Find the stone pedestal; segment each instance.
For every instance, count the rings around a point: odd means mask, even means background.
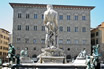
[[[79,57],[79,56],[74,60],[73,64],[86,64],[86,58],[84,57]]]
[[[20,63],[34,63],[32,59],[29,58],[31,57],[21,57]]]
[[[64,50],[62,50],[58,48],[55,48],[54,46],[52,47],[42,49],[42,53],[38,56],[39,60],[38,62],[41,63],[65,63],[66,61],[66,57],[63,51]]]
[[[78,65],[70,63],[66,64],[58,63],[43,63],[45,64],[37,63],[32,63],[26,64],[28,63],[23,63],[19,65],[13,65],[12,68],[13,69],[86,69],[86,65],[84,64],[76,64]],[[18,67],[19,67],[20,68],[18,68]]]
[[[40,63],[65,63],[65,57],[63,56],[58,57],[52,56],[42,56],[40,61],[42,62]]]

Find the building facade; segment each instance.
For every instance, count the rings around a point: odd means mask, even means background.
[[[58,40],[59,46],[62,50],[63,49],[66,55],[72,57],[72,58],[78,55],[80,51],[84,48],[86,48],[87,51],[90,55],[91,50],[90,27],[90,11],[95,7],[91,6],[77,6],[59,5],[53,5],[53,9],[57,11],[58,13],[58,17],[59,35],[59,42]],[[14,12],[13,15],[13,45],[15,46],[17,53],[21,53],[19,52],[26,47],[28,48],[28,52],[30,57],[34,57],[40,54],[41,52],[41,48],[44,48],[45,46],[45,33],[46,35],[45,28],[43,23],[44,15],[43,16],[45,10],[46,12],[46,5],[44,4],[30,4],[14,3],[10,3],[10,4],[12,7]]]
[[[13,44],[12,43],[13,40],[12,39],[12,34],[9,34],[9,43]]]
[[[103,24],[98,25],[98,27],[92,29],[91,32],[91,46],[98,44],[100,44],[100,48],[99,52],[101,55],[101,59],[104,60],[104,22],[101,23]]]
[[[8,55],[8,49],[9,37],[9,32],[7,30],[0,28],[0,60],[1,58],[3,62],[8,61],[8,59],[6,58]]]

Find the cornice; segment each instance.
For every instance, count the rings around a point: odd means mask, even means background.
[[[67,5],[53,5],[53,8],[57,8],[61,9],[59,8],[64,9],[89,9],[91,10],[96,7],[92,6],[79,6]],[[21,3],[8,3],[10,4],[12,8],[17,7],[31,7],[42,8],[46,8],[46,4],[33,4]]]

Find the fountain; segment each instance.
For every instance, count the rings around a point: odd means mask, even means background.
[[[58,43],[58,18],[57,20],[58,16],[57,18],[58,14],[55,10],[54,11],[52,5],[47,5],[47,9],[44,13],[44,22],[46,33],[46,37],[45,42],[46,48],[41,49],[42,53],[38,56],[39,60],[38,63],[65,63],[65,59],[66,57],[63,50],[59,49],[58,45],[57,41]]]
[[[10,47],[8,54],[10,55],[9,59],[10,59],[9,62],[11,64],[11,68],[13,69],[17,68],[17,69],[21,68],[19,69],[23,68],[26,69],[24,68],[40,69],[66,69],[64,68],[71,69],[77,69],[75,68],[80,69],[100,69],[96,67],[98,66],[98,63],[99,62],[97,62],[99,58],[99,52],[98,54],[99,45],[95,46],[93,46],[93,54],[91,57],[90,55],[86,56],[86,52],[85,48],[82,50],[74,61],[70,63],[66,63],[66,56],[63,50],[59,48],[58,41],[58,18],[57,20],[58,16],[58,13],[54,10],[53,9],[52,5],[47,5],[47,9],[44,13],[44,20],[43,22],[45,27],[46,33],[45,46],[46,47],[41,49],[42,52],[43,53],[39,54],[37,58],[39,58],[38,62],[37,63],[33,63],[33,61],[30,61],[32,60],[28,57],[27,50],[27,49],[21,51],[20,56],[18,54],[17,57],[15,54],[12,54],[12,50],[13,50],[11,44]],[[17,60],[18,61],[20,61],[16,63],[18,64],[12,64],[13,61],[13,56],[15,56],[16,56]],[[13,55],[12,57],[11,55],[12,55]]]

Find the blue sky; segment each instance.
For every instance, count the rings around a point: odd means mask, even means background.
[[[86,6],[95,6],[95,7],[91,12],[91,27],[93,28],[100,24],[104,21],[104,0],[1,0],[0,3],[0,28],[3,28],[11,32],[12,33],[13,19],[13,10],[11,6],[10,7],[9,3],[28,3],[37,4],[35,3],[40,4],[51,4],[66,5],[71,5]]]

